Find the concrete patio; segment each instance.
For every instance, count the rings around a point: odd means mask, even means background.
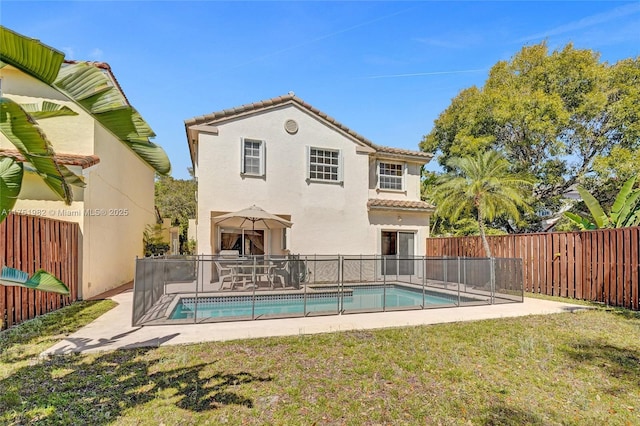
[[[133,293],[129,287],[120,292],[115,291],[106,296],[118,303],[116,307],[81,329],[65,338],[41,354],[45,356],[74,353],[85,353],[141,347],[153,347],[204,342],[279,336],[290,336],[352,330],[375,329],[480,320],[486,319],[573,312],[589,308],[585,306],[532,298],[525,298],[523,303],[517,303],[375,313],[368,313],[328,316],[198,324],[132,327],[131,322]]]

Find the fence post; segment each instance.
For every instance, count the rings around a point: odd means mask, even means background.
[[[426,305],[425,299],[426,295],[426,273],[427,259],[425,255],[423,258],[423,270],[422,277],[423,275],[422,290],[422,297],[422,309],[424,309]]]
[[[339,304],[338,311],[341,315],[344,311],[344,256],[339,255],[338,259],[339,275],[339,289],[338,293],[339,297]]]
[[[495,260],[492,256],[489,260],[490,260],[490,303],[493,304],[495,303]]]
[[[443,265],[443,278],[444,288],[447,289],[448,289],[448,276],[447,272],[448,266],[447,262],[446,257],[443,257],[443,261],[442,259]]]
[[[134,267],[134,274],[133,295],[132,293],[133,299],[133,306],[131,316],[131,321],[132,327],[136,327],[135,320],[135,313],[136,291],[136,286],[137,288],[136,282],[139,280],[136,280],[137,276],[139,257],[136,255]],[[1,310],[0,313],[0,330],[2,330],[2,324],[4,320],[3,312]]]
[[[309,287],[305,285],[304,287],[303,300],[303,315],[306,317],[308,315],[307,308],[307,287]],[[308,264],[307,263],[308,258],[306,255],[305,257],[305,264]],[[315,261],[314,263],[314,272],[315,270]],[[315,282],[315,273],[314,275],[314,284]],[[305,266],[306,269],[306,265]]]
[[[460,274],[461,266],[461,258],[459,257],[457,257],[457,267],[458,272],[457,283],[457,291],[458,299],[457,306],[460,307],[460,301],[461,303],[460,296],[460,285],[461,285],[460,281],[461,272]]]
[[[386,265],[387,257],[383,256],[383,267],[384,272],[383,277],[383,312],[386,311],[386,281],[387,263]]]
[[[203,262],[204,256],[202,253],[198,258],[198,264],[196,270],[195,296],[194,317],[194,324],[197,323],[198,301],[199,303],[198,290],[198,283],[202,276],[204,272],[203,269]]]
[[[257,256],[253,255],[252,279],[252,320],[255,320],[255,313],[256,293],[256,289],[257,285],[256,280],[256,274]]]
[[[375,284],[377,281],[377,254],[375,254],[371,257],[373,257],[373,283]]]

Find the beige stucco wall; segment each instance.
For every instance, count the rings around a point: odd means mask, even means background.
[[[73,102],[56,90],[36,79],[10,66],[0,69],[0,76],[3,95],[21,104],[40,103],[44,100],[68,107],[80,115],[74,116],[65,116],[39,120],[38,124],[58,152],[88,155],[93,154],[93,141],[94,119]],[[0,144],[4,148],[15,148],[11,144],[7,146]]]
[[[74,204],[66,207],[48,188],[36,174],[26,173],[22,189],[15,209],[19,212],[34,212],[57,219],[79,223],[82,235],[81,294],[85,299],[133,280],[135,257],[143,255],[142,234],[147,224],[154,223],[154,170],[137,157],[132,151],[99,124],[88,114],[55,90],[33,78],[10,67],[6,67],[0,70],[3,94],[19,103],[37,103],[45,99],[71,108],[80,115],[45,119],[38,122],[57,152],[67,154],[98,155],[100,163],[82,171],[79,167],[71,167],[74,172],[83,174],[87,185],[85,189],[74,189]],[[13,145],[0,136],[0,147],[14,149]]]
[[[83,246],[85,265],[83,270],[84,294],[85,299],[133,280],[135,265],[135,257],[144,255],[142,241],[145,225],[155,223],[154,202],[154,170],[144,163],[127,147],[115,138],[100,125],[95,123],[95,154],[100,157],[100,163],[88,173],[85,194],[85,207],[96,214],[85,216],[85,230]]]
[[[371,170],[375,163],[368,154],[356,152],[357,142],[329,126],[325,122],[293,105],[286,105],[273,110],[216,124],[218,135],[200,133],[198,147],[198,166],[196,171],[198,180],[198,225],[197,230],[198,252],[205,254],[214,253],[218,250],[217,234],[211,212],[227,212],[239,210],[255,204],[273,214],[290,215],[294,225],[290,231],[289,250],[293,253],[316,254],[367,254],[380,253],[381,230],[391,227],[416,232],[416,253],[424,254],[424,241],[428,228],[428,215],[415,213],[414,222],[397,222],[397,212],[391,213],[396,222],[391,226],[381,219],[373,221],[367,209],[368,198],[394,198],[406,200],[419,200],[419,187],[413,183],[414,177],[407,177],[406,193],[396,194],[379,193],[371,185]],[[307,146],[342,150],[344,184],[310,182],[306,180],[307,160]],[[241,176],[241,142],[243,138],[265,140],[266,174],[264,178]],[[265,243],[271,247],[272,254],[277,254],[281,238],[280,231],[273,231]],[[298,123],[299,131],[292,135],[285,131],[284,122],[292,118]],[[417,166],[408,166],[408,172],[415,171]]]

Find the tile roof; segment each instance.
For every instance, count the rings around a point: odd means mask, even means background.
[[[57,152],[54,157],[59,163],[68,166],[79,166],[85,169],[99,163],[101,159],[95,155],[62,154]],[[10,157],[20,162],[25,162],[26,160],[24,156],[17,150],[9,149],[0,149],[0,157]]]
[[[433,157],[432,153],[382,146],[374,143],[368,139],[345,126],[332,117],[326,114],[292,94],[289,94],[253,103],[200,116],[185,120],[185,126],[189,135],[188,127],[192,126],[209,123],[273,107],[290,103],[295,103],[311,112],[350,136],[379,152],[389,154],[415,158],[428,161]],[[191,139],[189,143],[191,146]]]
[[[398,200],[382,199],[369,199],[367,205],[368,208],[386,209],[403,209],[408,210],[431,211],[435,208],[427,202],[421,201]]]

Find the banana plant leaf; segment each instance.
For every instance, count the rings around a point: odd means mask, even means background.
[[[597,229],[596,225],[585,218],[577,214],[570,212],[565,212],[564,215],[566,217],[573,221],[582,230],[590,230]]]
[[[66,106],[61,105],[51,102],[47,101],[43,101],[42,106],[35,104],[21,104],[21,107],[32,117],[37,120],[41,119],[64,116],[76,116],[79,114]]]
[[[118,89],[114,87],[111,81],[101,70],[90,64],[81,62],[64,66],[54,84],[57,89],[75,101],[91,114],[117,138],[128,146],[144,161],[161,174],[169,174],[171,169],[169,158],[164,150],[151,142],[148,138],[156,136],[154,132],[135,109],[131,107],[126,99]]]
[[[626,218],[629,214],[633,206],[635,206],[635,200],[633,200],[633,187],[636,180],[636,176],[633,176],[624,183],[615,200],[612,206],[610,215],[611,217],[611,222],[617,227],[621,227]]]
[[[51,292],[66,295],[70,293],[69,288],[60,280],[51,274],[43,270],[38,270],[30,279],[27,273],[14,268],[3,266],[0,275],[0,284],[7,286],[16,286],[28,288],[46,292]]]
[[[0,223],[5,219],[16,203],[18,195],[20,191],[23,177],[23,168],[22,164],[9,157],[0,157]]]
[[[577,190],[585,203],[591,214],[594,220],[594,222],[597,228],[600,229],[609,227],[610,223],[610,219],[605,213],[599,202],[585,189],[581,187],[577,187]]]
[[[159,173],[167,176],[171,170],[170,163],[166,153],[163,148],[158,145],[153,144],[152,142],[140,143],[132,141],[126,141],[127,145],[141,158],[145,160],[151,167]]]
[[[627,223],[633,223],[633,217],[636,213],[640,213],[640,190],[635,191],[631,192],[627,199],[625,201],[621,209],[617,215],[615,225],[617,228],[629,226],[634,226]]]
[[[50,143],[31,117],[15,102],[7,98],[0,98],[0,130],[18,149],[28,162],[30,162],[49,187],[69,205],[72,201],[73,195],[67,178],[72,178],[73,183],[79,186],[85,186],[82,178],[76,175],[65,166],[57,163],[54,158],[54,153]]]
[[[0,25],[0,61],[13,66],[50,85],[56,78],[64,59],[64,54],[50,47],[45,45],[38,40],[29,38],[16,33]]]

